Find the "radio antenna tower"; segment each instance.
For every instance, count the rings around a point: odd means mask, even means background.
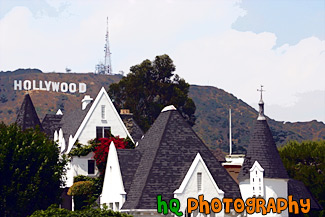
[[[109,44],[109,38],[108,21],[108,16],[107,19],[107,26],[105,40],[104,53],[104,65],[101,61],[100,63],[96,65],[96,70],[95,68],[96,73],[101,74],[112,74],[111,54]]]
[[[109,38],[108,21],[108,16],[107,18],[107,27],[106,36],[105,53],[105,74],[112,74],[111,55],[111,54],[109,46]]]

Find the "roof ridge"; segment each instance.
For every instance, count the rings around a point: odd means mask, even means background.
[[[154,143],[156,144],[154,151],[154,156],[152,156],[152,152],[149,152],[148,149],[142,148],[144,149],[140,148],[142,144],[139,144],[139,149],[135,149],[135,150],[139,150],[142,155],[138,166],[134,175],[135,178],[132,181],[130,189],[128,193],[129,194],[135,194],[133,200],[131,201],[129,197],[128,199],[123,206],[127,205],[136,208],[138,208],[140,200],[143,194],[143,190],[146,185],[153,164],[151,164],[155,161],[159,147],[160,147],[160,143],[166,131],[166,127],[168,122],[169,122],[171,116],[171,112],[166,112],[167,115],[168,113],[168,117],[165,122],[163,131],[159,137],[158,142]],[[149,160],[147,159],[150,159],[150,165],[151,165],[147,170],[143,165],[143,164],[147,165]],[[140,177],[145,179],[143,180],[138,180]],[[147,133],[145,134],[149,134],[150,128]],[[151,150],[153,150],[153,146],[151,146]],[[146,173],[144,174],[140,174],[144,172]],[[142,146],[145,145],[144,143]]]

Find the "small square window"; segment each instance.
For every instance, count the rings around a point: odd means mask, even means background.
[[[96,127],[96,137],[97,139],[102,138],[109,138],[111,135],[111,127]]]

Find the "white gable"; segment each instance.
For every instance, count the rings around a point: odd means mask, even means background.
[[[217,185],[206,165],[200,154],[198,153],[195,158],[190,167],[186,175],[179,188],[174,191],[174,197],[179,199],[181,205],[180,209],[184,214],[186,208],[187,202],[187,198],[191,197],[198,198],[199,195],[204,194],[204,200],[210,201],[216,197],[222,200],[224,196],[224,193]],[[219,213],[215,216],[224,216],[224,213]]]
[[[264,195],[264,179],[263,172],[264,170],[258,162],[259,161],[255,161],[251,169],[250,170],[250,182],[252,194],[253,197],[255,195],[256,197],[261,196],[263,197]]]
[[[62,109],[59,109],[56,114],[57,115],[63,115],[62,111],[60,110]]]
[[[67,153],[69,153],[73,145],[78,139],[80,143],[85,144],[91,139],[96,138],[96,127],[110,127],[111,133],[115,136],[120,136],[121,138],[125,138],[128,136],[133,142],[133,140],[120,117],[113,104],[105,89],[102,87],[94,102],[88,112],[74,136],[72,141],[69,141],[69,145]]]
[[[108,158],[106,167],[104,180],[102,192],[100,201],[101,205],[105,204],[110,208],[116,211],[119,211],[125,201],[126,192],[125,192],[121,173],[118,159],[117,152],[115,146],[113,142],[111,142],[109,150]]]

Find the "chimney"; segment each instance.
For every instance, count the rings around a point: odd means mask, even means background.
[[[125,114],[130,115],[130,110],[128,109],[122,109],[120,110],[120,114],[123,114],[121,115]]]
[[[82,110],[85,110],[88,104],[92,102],[93,98],[92,99],[89,95],[85,95],[81,102],[82,102]]]

